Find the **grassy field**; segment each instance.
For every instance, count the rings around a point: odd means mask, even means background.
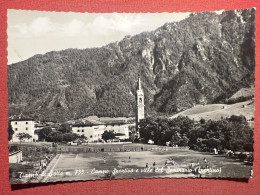
[[[155,152],[157,151],[129,152],[113,152],[91,153],[64,153],[58,154],[56,158],[51,162],[46,171],[46,176],[41,177],[38,182],[72,181],[79,180],[88,180],[105,179],[140,178],[163,177],[183,178],[190,177],[211,177],[215,178],[220,177],[238,178],[249,177],[251,172],[252,166],[246,165],[241,162],[218,155],[213,155],[186,149],[176,149],[172,151]],[[213,173],[207,173],[197,174],[193,172],[185,173],[181,168],[190,168],[192,162],[193,164],[193,169],[196,168],[201,167],[201,169],[209,168],[221,170],[221,172]],[[169,158],[173,158],[175,162],[174,165],[170,164],[165,167],[165,160],[169,162]],[[108,173],[112,173],[115,168],[116,170],[112,176]],[[150,168],[146,169],[146,162]],[[206,157],[207,163],[203,162]],[[153,164],[155,161],[155,171]],[[52,175],[48,175],[51,171]]]
[[[234,94],[233,95],[233,96],[228,99],[237,99],[235,98],[243,97],[254,96],[254,91],[255,91],[254,87],[250,88],[243,88],[239,90],[239,91]]]
[[[184,116],[188,116],[190,118],[195,120],[199,120],[202,118],[206,119],[204,120],[210,120],[208,119],[214,120],[218,120],[222,117],[224,118],[229,117],[232,115],[243,115],[250,119],[255,116],[254,115],[254,109],[255,105],[253,100],[250,100],[246,101],[228,105],[226,104],[214,104],[202,105],[198,105],[192,108],[188,109],[173,116],[171,117],[174,118],[180,115]]]

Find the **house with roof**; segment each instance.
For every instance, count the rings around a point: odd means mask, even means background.
[[[13,119],[9,122],[11,122],[11,125],[14,132],[11,142],[18,142],[20,141],[18,137],[16,136],[20,133],[26,133],[30,135],[31,137],[30,139],[26,139],[23,141],[30,142],[36,141],[38,140],[38,136],[39,135],[35,134],[35,121],[32,119]]]
[[[122,140],[129,139],[129,124],[120,122],[113,122],[111,123],[103,124],[105,123],[96,124],[80,124],[72,125],[72,132],[77,134],[80,135],[84,135],[90,143],[91,142],[95,142],[102,139],[102,135],[104,132],[105,131],[113,131],[118,139]]]

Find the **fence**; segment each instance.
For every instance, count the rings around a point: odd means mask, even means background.
[[[96,145],[93,144],[89,146],[76,146],[58,145],[57,148],[57,152],[62,153],[69,152],[73,153],[73,152],[77,153],[84,152],[133,152],[152,151],[172,151],[178,149],[188,149],[188,147],[183,147],[179,148],[173,147],[152,145],[140,144],[115,144],[117,145],[112,144],[108,144]]]
[[[24,153],[39,152],[69,153],[75,153],[96,152],[132,152],[153,151],[169,151],[179,149],[189,149],[186,147],[174,147],[162,146],[145,144],[133,143],[127,143],[121,144],[123,143],[119,144],[92,144],[75,146],[65,145],[58,145],[54,147],[49,145],[40,146],[38,145],[32,146],[34,145],[16,145],[17,149],[24,152]]]

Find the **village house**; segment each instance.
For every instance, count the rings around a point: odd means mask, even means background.
[[[116,138],[123,140],[125,139],[129,139],[129,124],[125,123],[111,123],[109,124],[85,124],[73,125],[72,128],[73,133],[75,133],[79,135],[84,135],[87,139],[90,142],[94,142],[102,139],[102,135],[104,132],[105,131],[112,131],[116,134]]]
[[[91,142],[98,141],[102,136],[103,131],[104,133],[104,125],[100,124],[101,125],[84,124],[81,124],[77,125],[73,125],[72,128],[72,132],[77,134],[81,136],[82,135],[84,135],[90,143]]]
[[[113,123],[107,124],[105,126],[105,130],[109,131],[113,131],[115,134],[116,138],[118,138],[120,140],[129,139],[129,124],[121,122],[122,123],[115,123],[117,122]]]
[[[26,139],[23,141],[27,142],[31,142],[36,141],[38,140],[38,136],[39,135],[35,134],[35,121],[32,119],[14,119],[12,120],[11,121],[11,125],[14,132],[11,142],[18,142],[20,141],[18,137],[16,136],[20,133],[26,133],[30,135],[31,137],[30,139]]]
[[[9,163],[19,163],[23,160],[22,157],[22,151],[14,151],[16,152],[9,153]]]

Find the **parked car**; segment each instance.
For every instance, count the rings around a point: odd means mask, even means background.
[[[71,145],[75,146],[79,144],[78,143],[72,142],[68,142],[67,145]]]

